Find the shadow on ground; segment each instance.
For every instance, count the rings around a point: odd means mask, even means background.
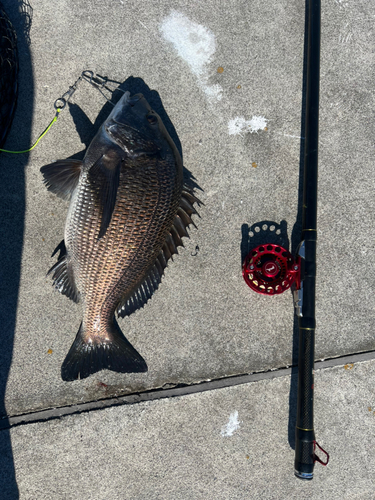
[[[13,155],[5,153],[0,153],[0,294],[1,298],[0,315],[0,337],[1,341],[0,362],[0,412],[1,416],[0,435],[0,484],[1,498],[13,500],[19,498],[19,494],[15,476],[12,450],[6,410],[4,401],[7,381],[12,359],[18,297],[23,243],[25,208],[25,168],[28,162],[28,153]],[[31,127],[33,108],[33,75],[29,44],[29,34],[32,16],[32,9],[27,0],[9,1],[4,2],[4,7],[12,23],[17,35],[17,44],[19,59],[18,98],[18,105],[11,130],[3,149],[18,150],[29,147],[31,139]]]
[[[296,256],[298,246],[301,240],[302,227],[303,193],[304,171],[305,126],[306,108],[306,86],[307,64],[307,55],[308,41],[307,37],[308,15],[308,8],[309,0],[305,1],[305,16],[303,68],[302,81],[301,130],[300,135],[301,139],[300,146],[299,177],[298,197],[297,214],[295,223],[292,230],[291,241],[291,253]],[[291,449],[295,449],[295,434],[297,409],[298,374],[299,330],[298,317],[294,314],[292,353],[292,366],[291,381],[289,399],[289,410],[288,439]]]
[[[302,227],[304,164],[306,98],[307,44],[307,26],[308,0],[305,1],[305,33],[303,51],[304,49],[302,83],[302,93],[300,147],[299,176],[298,198],[297,213],[291,236],[291,247],[289,250],[289,242],[287,234],[287,221],[281,221],[280,225],[272,221],[265,220],[254,224],[250,227],[246,224],[242,225],[241,256],[241,266],[250,250],[260,245],[268,243],[280,245],[291,252],[293,256],[297,254],[297,249],[301,239]],[[291,448],[295,450],[295,435],[297,404],[298,376],[298,356],[299,334],[298,318],[294,314],[294,319],[292,341],[292,364],[289,400],[288,439]],[[290,299],[293,300],[292,294]]]

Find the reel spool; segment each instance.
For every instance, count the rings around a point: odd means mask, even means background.
[[[257,247],[250,252],[245,259],[242,271],[244,279],[248,286],[254,291],[260,294],[267,295],[273,295],[280,294],[289,289],[296,280],[299,274],[300,266],[294,260],[292,255],[285,249],[278,245],[272,244],[265,244]]]

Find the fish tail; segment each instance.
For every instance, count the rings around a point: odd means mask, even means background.
[[[61,370],[61,376],[64,381],[71,381],[84,378],[103,369],[106,369],[122,373],[146,372],[148,368],[144,359],[125,338],[115,320],[108,328],[108,340],[101,342],[88,342],[85,338],[82,322],[75,340],[72,345],[63,363]]]

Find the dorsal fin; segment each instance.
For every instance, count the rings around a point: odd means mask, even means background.
[[[78,160],[66,159],[64,160],[59,160],[53,163],[43,166],[40,170],[44,178],[44,182],[48,190],[54,193],[58,196],[66,200],[70,199],[71,195],[78,183],[82,165],[82,161]]]
[[[202,204],[195,196],[190,189],[184,186],[181,198],[180,206],[175,217],[174,222],[162,248],[147,276],[131,296],[124,297],[119,303],[117,310],[118,316],[124,317],[129,315],[145,305],[159,286],[169,259],[173,259],[173,255],[178,253],[177,246],[183,246],[182,237],[189,237],[187,230],[188,226],[192,224],[196,227],[190,215],[197,213],[192,203]]]
[[[73,274],[70,263],[68,263],[67,258],[67,254],[65,244],[63,239],[60,244],[56,248],[52,255],[53,256],[60,250],[58,260],[52,268],[48,271],[47,276],[53,273],[53,285],[58,291],[72,300],[77,303],[79,302],[80,298],[80,294],[76,287],[74,280]]]

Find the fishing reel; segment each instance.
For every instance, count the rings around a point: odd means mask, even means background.
[[[300,263],[296,262],[290,252],[279,245],[273,244],[264,244],[256,247],[248,254],[244,261],[242,271],[244,279],[248,286],[254,291],[260,294],[267,295],[275,295],[280,294],[291,288],[291,287],[297,280],[297,288],[299,288],[298,284],[300,276]]]

